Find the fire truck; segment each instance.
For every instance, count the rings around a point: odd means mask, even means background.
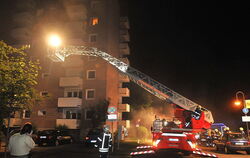
[[[177,121],[169,121],[165,126],[161,119],[157,121],[159,126],[161,123],[161,128],[153,127],[152,131],[153,137],[153,145],[150,151],[145,151],[145,153],[154,153],[157,151],[168,149],[174,149],[178,151],[182,151],[186,154],[195,153],[201,153],[202,156],[206,154],[196,149],[196,140],[195,135],[203,129],[208,129],[214,121],[211,111],[192,101],[188,99],[169,88],[153,79],[147,75],[141,72],[120,60],[116,58],[105,52],[93,47],[79,46],[67,46],[63,47],[49,48],[48,51],[48,56],[52,61],[57,62],[63,62],[67,56],[74,55],[83,55],[100,57],[118,69],[122,73],[128,76],[130,80],[134,82],[155,96],[159,98],[167,101],[171,101],[175,108],[175,114],[174,118],[180,122],[176,127],[170,126],[170,124],[174,125]],[[136,152],[130,154],[132,155],[136,155]],[[139,153],[144,153],[142,152],[138,152]]]

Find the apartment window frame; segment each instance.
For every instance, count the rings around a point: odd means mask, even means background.
[[[38,110],[38,116],[46,116],[47,113],[46,110]]]
[[[42,79],[45,79],[49,77],[50,75],[50,73],[42,73]]]
[[[88,100],[94,100],[95,98],[95,89],[86,89],[85,93],[86,91],[85,99]],[[93,97],[88,96],[90,95],[89,92],[93,92]]]
[[[69,98],[82,98],[82,89],[74,88],[71,89],[70,87],[69,89],[65,89],[64,92],[64,97]]]
[[[29,110],[23,110],[23,114],[22,118],[25,119],[30,119],[31,117],[31,111]]]
[[[47,91],[40,91],[40,96],[44,97],[48,97],[49,96],[49,92]]]
[[[89,34],[89,42],[92,43],[96,43],[98,39],[96,38],[98,38],[98,34]],[[94,39],[94,40],[93,41],[93,39]]]
[[[96,70],[87,70],[87,80],[95,80],[96,78]],[[91,77],[91,74],[89,73],[94,72],[93,77]]]
[[[90,17],[89,22],[89,26],[92,26],[93,27],[98,25],[100,21],[100,18],[97,16],[92,16],[94,17]]]
[[[81,110],[77,108],[78,109],[70,108],[66,108],[68,109],[63,109],[63,119],[75,119],[80,120],[81,118]]]

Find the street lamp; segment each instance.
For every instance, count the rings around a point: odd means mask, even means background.
[[[236,100],[235,105],[240,105],[241,103],[241,101],[239,101],[239,97],[237,96],[242,95],[242,102],[245,110],[246,106],[245,97],[245,94],[241,91],[237,91],[236,94]],[[246,122],[247,132],[248,140],[249,138],[249,131],[248,122]],[[247,116],[247,113],[245,113],[245,116]]]
[[[60,37],[58,35],[54,34],[53,34],[49,36],[48,37],[48,44],[51,46],[56,47],[60,46],[62,42]]]

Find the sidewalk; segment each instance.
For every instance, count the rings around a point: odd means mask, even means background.
[[[139,145],[135,142],[131,141],[123,141],[125,142],[120,142],[120,145],[118,150],[117,148],[117,144],[115,144],[115,146],[114,153],[113,151],[110,155],[110,158],[126,158],[130,157],[130,154],[131,152],[136,150],[136,147]]]

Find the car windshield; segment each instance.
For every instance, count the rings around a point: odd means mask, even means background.
[[[235,139],[246,139],[246,137],[242,134],[231,134],[229,135],[229,139],[232,139],[230,140]]]
[[[101,129],[93,129],[89,131],[88,135],[100,135],[101,131]]]

